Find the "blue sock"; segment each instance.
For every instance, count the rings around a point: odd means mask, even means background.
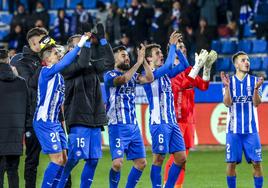
[[[259,176],[261,177],[254,177],[254,182],[255,188],[262,188],[263,184],[263,176]]]
[[[59,169],[57,174],[53,182],[53,186],[51,187],[56,188],[57,188],[57,186],[60,181],[61,176],[64,168],[65,167],[61,166],[60,169]]]
[[[150,174],[152,185],[153,188],[161,188],[161,178],[162,180],[161,173],[161,166],[152,165]]]
[[[44,176],[42,184],[42,188],[51,188],[53,185],[53,183],[57,175],[62,168],[63,167],[55,163],[51,162],[48,165],[44,174]]]
[[[172,166],[171,166],[168,174],[168,178],[166,183],[165,188],[173,188],[175,184],[181,170],[181,166],[177,165],[173,162]]]
[[[61,175],[60,180],[57,187],[60,188],[66,187],[65,186],[65,185],[68,180],[69,174],[70,176],[71,171],[76,165],[78,162],[78,160],[70,159],[69,161],[69,158],[65,166]]]
[[[111,168],[109,176],[110,188],[117,188],[120,180],[120,171],[118,172],[115,171]]]
[[[129,174],[128,179],[126,186],[126,188],[134,188],[139,180],[142,174],[142,171],[137,169],[134,167],[133,166]]]
[[[88,159],[90,160],[86,160],[86,162],[84,166],[84,168],[81,175],[81,181],[80,188],[89,188],[91,186],[93,179],[96,167],[98,163],[98,159]]]
[[[227,176],[227,182],[228,188],[236,188],[236,176]]]

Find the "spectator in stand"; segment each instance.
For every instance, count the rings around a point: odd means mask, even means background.
[[[245,25],[250,25],[252,27],[253,20],[252,20],[254,15],[252,7],[251,2],[250,0],[245,0],[247,1],[243,2],[240,8],[239,27],[239,39],[242,39],[243,37],[244,31],[243,33]]]
[[[43,3],[38,1],[36,4],[36,8],[32,14],[31,17],[31,19],[29,19],[29,24],[30,28],[34,26],[38,20],[42,20],[43,23],[45,28],[49,28],[49,15],[47,11],[47,9],[46,11]]]
[[[52,30],[53,35],[56,40],[62,44],[65,44],[70,34],[70,21],[66,15],[64,9],[59,9],[57,13],[58,17],[56,18],[54,22],[54,26]]]
[[[43,28],[41,27],[45,28],[44,22],[40,19],[36,20],[36,21],[34,25],[34,27],[38,27]]]
[[[156,2],[155,5],[154,12],[154,16],[152,20],[151,27],[151,40],[155,43],[159,44],[161,47],[162,52],[164,52],[167,45],[167,38],[162,36],[167,36],[168,34],[168,27],[167,16],[163,10],[163,3],[159,2]]]
[[[0,90],[1,94],[0,101],[0,130],[1,128],[0,137],[0,187],[3,187],[4,179],[4,173],[7,172],[8,184],[10,188],[19,188],[19,183],[18,168],[21,156],[23,152],[23,135],[26,122],[27,111],[27,88],[25,80],[19,77],[15,67],[10,66],[9,62],[8,51],[1,48],[0,53]]]
[[[21,25],[15,25],[13,29],[12,27],[11,30],[9,34],[3,39],[4,42],[8,42],[8,48],[11,49],[15,49],[17,52],[21,52],[24,45],[26,44],[25,35]]]
[[[76,8],[72,16],[71,25],[71,34],[77,34],[82,32],[82,25],[86,23],[91,24],[92,27],[93,25],[93,19],[90,13],[85,10],[84,9],[83,5],[80,3],[79,2],[76,6]]]
[[[150,21],[154,14],[153,9],[149,8],[144,2],[144,0],[132,0],[131,5],[132,6],[128,8],[128,16],[130,24],[131,31],[132,41],[135,46],[137,46],[141,43],[144,43],[144,41],[147,41],[149,37],[148,30],[149,32],[149,26],[148,22]]]
[[[169,29],[169,33],[173,33],[172,32],[180,29],[180,23],[181,9],[181,5],[180,1],[177,0],[172,3],[172,9],[169,14],[168,21],[169,21],[168,24],[170,25]]]
[[[218,25],[217,16],[217,8],[219,5],[219,0],[198,0],[198,5],[200,8],[200,17],[205,18],[207,21],[207,27],[209,32],[213,39],[217,38],[217,23]]]
[[[212,39],[209,31],[208,28],[207,22],[205,18],[200,18],[199,25],[199,27],[195,34],[196,44],[196,52],[198,52],[199,53],[201,49],[204,49],[209,50],[210,48],[211,41]]]
[[[130,38],[127,33],[123,33],[121,36],[121,38],[119,44],[120,45],[125,46],[126,50],[128,53],[131,61],[131,65],[136,62],[136,61],[134,53],[134,48],[130,43]]]
[[[19,0],[8,0],[7,3],[8,3],[9,13],[12,14],[13,14],[15,8],[14,7],[14,6],[18,6],[19,2]]]
[[[25,8],[23,4],[19,4],[17,8],[17,11],[15,12],[11,21],[11,27],[13,27],[13,26],[18,24],[22,26],[23,30],[26,31],[27,29],[27,22],[28,14],[25,10]]]
[[[104,2],[102,1],[97,1],[96,7],[98,11],[96,14],[96,23],[100,23],[103,24],[104,28],[106,28],[106,21],[109,13]]]
[[[197,5],[197,1],[195,0],[187,0],[187,1],[182,10],[181,15],[181,19],[183,23],[184,24],[189,25],[194,30],[196,30],[198,28],[200,15],[200,9]]]

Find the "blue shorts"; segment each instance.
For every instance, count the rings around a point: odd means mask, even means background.
[[[77,160],[82,159],[98,159],[102,157],[102,151],[101,147],[102,141],[101,132],[101,128],[97,128],[79,127],[73,127],[70,129],[70,133],[68,136],[69,143],[68,144],[69,149],[68,152],[68,158]]]
[[[184,140],[178,125],[176,124],[152,124],[154,125],[150,125],[150,131],[152,139],[152,152],[156,154],[160,154],[173,153],[181,151],[185,151],[185,145]]]
[[[261,162],[262,160],[262,154],[260,141],[259,134],[257,133],[243,134],[239,134],[227,133],[226,136],[226,162],[229,163],[241,163],[242,159],[242,153],[244,152],[247,162],[250,163],[253,161],[256,162]]]
[[[43,153],[48,154],[52,154],[62,152],[62,150],[67,149],[68,149],[67,145],[67,141],[66,136],[61,124],[45,123],[47,122],[38,121],[34,121],[33,123],[33,127],[37,137],[41,145],[41,146]]]
[[[140,158],[144,158],[146,157],[144,144],[143,141],[140,130],[138,126],[139,125],[128,124],[124,124],[126,125],[109,125],[109,138],[110,152],[113,160],[117,158],[122,158],[124,157],[124,153],[126,153],[127,160],[132,160]]]

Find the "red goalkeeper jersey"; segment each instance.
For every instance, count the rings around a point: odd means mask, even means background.
[[[186,69],[186,70],[179,74],[171,80],[172,84],[172,89],[174,96],[174,103],[177,121],[179,123],[195,123],[194,106],[194,87],[196,87],[201,90],[207,90],[209,85],[209,81],[205,81],[199,76],[198,76],[194,79],[188,76],[189,72],[191,71],[192,67],[190,67]]]

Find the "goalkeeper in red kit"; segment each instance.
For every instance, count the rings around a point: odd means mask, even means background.
[[[213,50],[209,52],[203,53],[207,50],[201,50],[200,54],[195,54],[195,65],[192,67],[190,66],[171,80],[172,86],[172,90],[174,97],[174,102],[175,110],[177,121],[183,136],[185,144],[186,150],[186,155],[188,155],[189,151],[194,145],[195,123],[194,98],[194,89],[195,87],[203,91],[207,90],[209,85],[210,75],[210,71],[213,64],[217,58],[217,53]],[[181,188],[184,182],[185,166],[181,172],[177,180],[174,188]],[[174,160],[173,154],[170,157],[166,164],[165,168],[164,177],[164,181],[165,183],[168,177],[168,172],[170,167]],[[184,56],[186,56],[186,49],[184,44],[181,40],[177,43],[177,47],[183,52]],[[203,77],[198,76],[199,71],[203,66]],[[174,64],[180,63],[177,57]]]

